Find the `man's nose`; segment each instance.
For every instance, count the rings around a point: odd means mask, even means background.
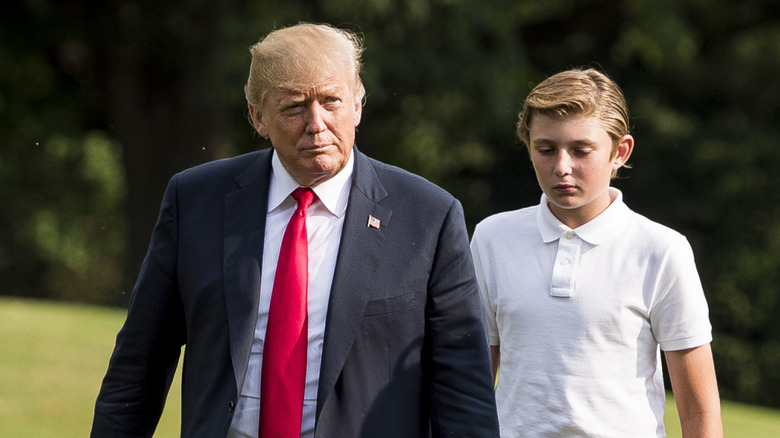
[[[324,131],[326,127],[324,120],[324,116],[325,110],[318,102],[313,102],[308,109],[307,132],[311,134],[316,134]]]

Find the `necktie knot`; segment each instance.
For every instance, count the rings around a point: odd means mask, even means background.
[[[316,196],[313,191],[309,188],[300,187],[293,191],[291,195],[296,201],[298,210],[305,213],[306,211],[313,202]]]

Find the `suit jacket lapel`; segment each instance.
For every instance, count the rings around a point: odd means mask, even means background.
[[[393,211],[378,204],[387,194],[377,176],[371,161],[355,149],[355,165],[350,193],[329,302],[318,391],[317,417],[332,390],[348,355],[361,323],[371,287],[373,277],[378,265],[381,250]],[[368,227],[369,215],[381,220],[379,229]]]
[[[224,283],[231,354],[238,392],[240,393],[247,367],[257,320],[265,226],[268,200],[268,189],[270,181],[272,149],[258,151],[257,158],[235,179],[239,189],[227,195],[225,199],[224,262]]]

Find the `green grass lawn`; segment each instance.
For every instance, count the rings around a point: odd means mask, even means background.
[[[116,334],[121,326],[125,314],[123,310],[99,307],[16,299],[0,297],[0,437],[28,438],[64,438],[89,436],[94,403],[113,348]],[[155,437],[178,437],[179,431],[180,381],[177,377],[169,396],[168,405]]]
[[[56,438],[86,437],[89,433],[95,399],[113,347],[115,336],[123,321],[125,311],[100,307],[36,301],[0,297],[0,437],[29,438]],[[727,437],[773,438],[780,437],[780,411],[723,401],[724,426]],[[155,437],[179,437],[180,380],[177,374],[166,408]],[[676,410],[670,399],[666,422],[670,438],[681,438]]]

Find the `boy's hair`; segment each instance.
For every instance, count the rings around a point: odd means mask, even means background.
[[[520,113],[516,131],[519,138],[530,148],[530,128],[534,115],[539,114],[560,118],[573,115],[593,116],[601,122],[613,141],[612,155],[615,154],[619,139],[629,133],[629,114],[624,96],[618,85],[604,74],[594,69],[573,69],[558,73],[548,78],[536,86],[527,97]]]

